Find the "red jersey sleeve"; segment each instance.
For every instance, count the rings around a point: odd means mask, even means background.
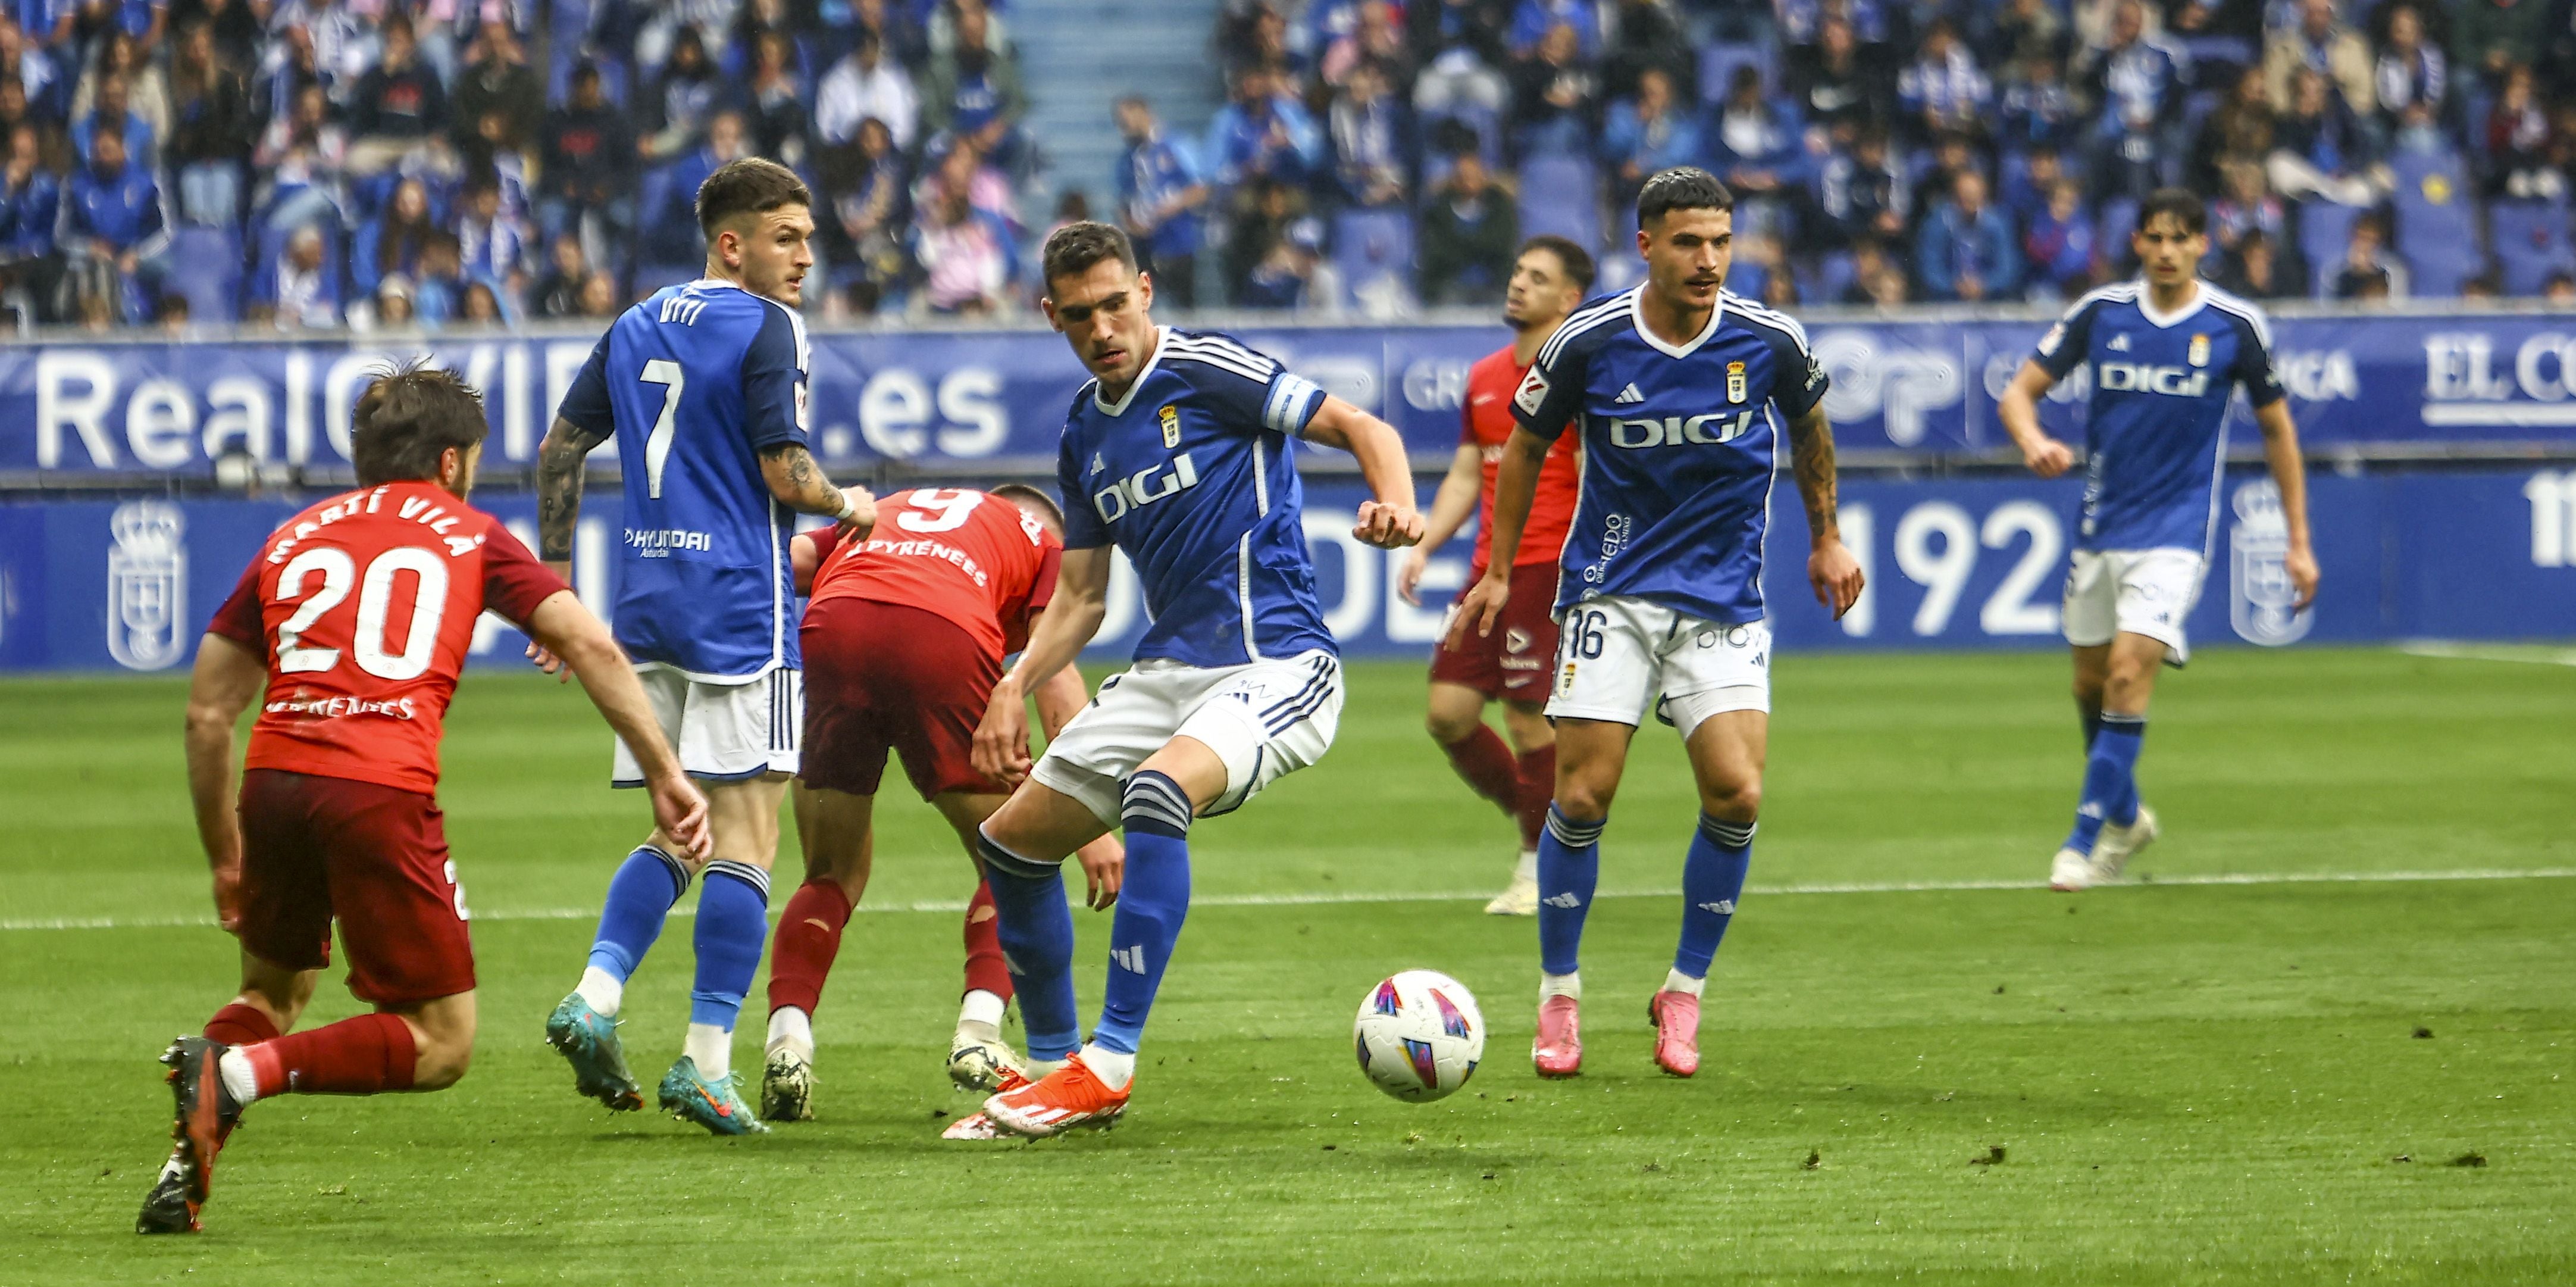
[[[818,571],[822,563],[827,562],[841,541],[844,529],[839,523],[832,523],[799,534],[813,542],[816,553]]]
[[[207,632],[224,637],[257,654],[265,655],[265,629],[260,592],[261,559],[254,558],[234,589],[217,611],[207,627]]]
[[[495,521],[486,531],[483,553],[483,607],[525,628],[537,607],[552,594],[570,589],[563,580],[538,560],[507,528]]]
[[[1032,613],[1049,605],[1059,576],[1063,549],[1059,545],[1050,540],[1043,550],[1037,571],[1033,579],[1027,601],[1028,610]]]

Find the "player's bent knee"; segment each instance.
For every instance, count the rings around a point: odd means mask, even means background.
[[[1712,784],[1701,791],[1701,809],[1707,815],[1737,822],[1752,822],[1758,818],[1762,794],[1761,779],[1758,774],[1739,782]]]
[[[1482,722],[1480,718],[1434,709],[1426,715],[1425,728],[1434,741],[1445,746],[1454,744],[1473,735],[1475,730]]]
[[[1569,778],[1561,779],[1553,798],[1554,806],[1569,819],[1586,822],[1598,821],[1607,818],[1616,793],[1615,785]]]

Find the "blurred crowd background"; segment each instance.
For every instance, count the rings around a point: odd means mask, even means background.
[[[18,0],[0,20],[0,312],[22,327],[440,328],[610,315],[655,288],[697,276],[704,252],[690,204],[698,181],[728,158],[757,153],[794,165],[817,190],[818,258],[806,310],[818,319],[1023,316],[1034,304],[1036,243],[1064,220],[1117,219],[1152,261],[1166,307],[1382,317],[1497,301],[1519,240],[1544,231],[1608,249],[1632,235],[1634,189],[1657,168],[1703,165],[1739,194],[1734,290],[1779,306],[2059,300],[2131,271],[2126,236],[2144,194],[2177,183],[2210,200],[2212,276],[2252,298],[2576,297],[2567,190],[2576,173],[2576,0],[1008,0]],[[1634,255],[1608,254],[1607,285],[1634,279]]]

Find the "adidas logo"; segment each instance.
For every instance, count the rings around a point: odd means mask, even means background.
[[[1580,907],[1582,903],[1581,899],[1569,891],[1542,900],[1544,905],[1563,909],[1572,909]]]
[[[2106,347],[2109,351],[2124,352],[2131,351],[2131,338],[2126,334],[2120,334],[2111,338]]]
[[[1112,962],[1119,967],[1133,973],[1141,975],[1147,973],[1142,945],[1123,948],[1113,948],[1111,955]]]
[[[1699,909],[1708,911],[1720,915],[1732,915],[1735,909],[1734,903],[1730,900],[1719,900],[1714,902],[1698,904]]]
[[[2081,817],[2100,819],[2106,817],[2106,808],[2099,802],[2087,801],[2080,804],[2077,814]]]
[[[1095,453],[1089,469],[1089,474],[1096,475],[1105,471],[1105,462],[1101,454]]]
[[[1644,400],[1641,393],[1632,381],[1613,399],[1614,404],[1624,405],[1640,403]]]

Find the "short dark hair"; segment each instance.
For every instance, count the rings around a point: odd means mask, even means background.
[[[721,224],[740,216],[766,213],[789,205],[812,207],[812,195],[806,184],[785,166],[765,158],[745,157],[720,166],[700,185],[696,197],[696,212],[703,232],[712,240]]]
[[[465,453],[483,441],[489,429],[480,393],[453,372],[429,366],[417,357],[385,371],[369,384],[354,411],[351,458],[359,486],[369,486],[398,481],[435,479],[443,453],[451,447]]]
[[[1681,166],[1660,171],[1646,180],[1637,197],[1637,215],[1640,228],[1678,209],[1705,209],[1730,212],[1735,205],[1733,195],[1713,174],[1695,167]]]
[[[1565,275],[1574,281],[1580,290],[1588,293],[1596,278],[1597,269],[1593,257],[1571,239],[1553,234],[1539,234],[1526,240],[1515,257],[1536,250],[1545,250],[1558,259]]]
[[[2145,230],[2157,215],[2168,215],[2174,218],[2188,236],[2204,235],[2208,226],[2206,208],[2200,197],[2186,188],[2168,187],[2155,190],[2140,204],[2134,228],[2139,231]]]
[[[1057,500],[1042,488],[1023,482],[1008,482],[992,488],[990,494],[1017,504],[1024,499],[1031,501],[1044,513],[1051,528],[1060,536],[1065,526],[1062,510]]]
[[[1082,274],[1101,262],[1114,259],[1133,271],[1137,265],[1137,258],[1128,236],[1116,226],[1096,221],[1081,221],[1065,225],[1049,235],[1042,250],[1042,268],[1045,281],[1050,290],[1057,280]]]

